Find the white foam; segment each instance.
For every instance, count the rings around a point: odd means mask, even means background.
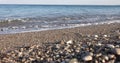
[[[58,26],[54,27],[54,28],[49,25],[44,25],[43,28],[31,29],[26,29],[25,25],[24,27],[23,25],[22,29],[13,29],[3,28],[8,30],[3,31],[0,31],[0,34],[11,34],[20,33],[33,32],[43,31],[48,30],[60,29],[71,28],[79,27],[83,26],[81,27],[86,26],[95,25],[106,24],[119,23],[120,23],[120,20],[115,20],[113,21],[109,21],[96,23],[92,23],[82,24],[67,24],[67,27],[65,24],[62,26],[60,26],[56,27]],[[45,27],[45,28],[44,29],[44,27]]]

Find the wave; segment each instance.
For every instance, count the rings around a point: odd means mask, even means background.
[[[13,29],[5,28],[0,28],[1,29],[5,30],[4,31],[0,31],[0,34],[11,34],[20,33],[33,32],[44,31],[49,30],[62,29],[70,28],[81,27],[86,26],[95,25],[108,24],[116,23],[120,23],[120,20],[116,20],[112,21],[102,22],[97,23],[93,23],[81,24],[67,24],[67,26],[63,24],[62,26],[54,27],[52,27],[48,25],[46,27],[46,25],[41,28],[35,28],[27,29],[25,28],[27,27],[23,26],[20,28],[16,26],[17,27],[13,27]],[[37,26],[36,25],[36,27],[37,27]]]

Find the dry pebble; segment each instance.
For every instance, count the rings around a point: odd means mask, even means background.
[[[106,34],[102,35],[97,35],[97,34],[95,35],[88,35],[90,36],[86,35],[86,36],[84,35],[80,37],[83,38],[79,41],[72,39],[74,40],[62,41],[62,40],[58,42],[48,43],[43,43],[42,45],[40,44],[28,46],[20,47],[16,48],[13,50],[8,51],[4,53],[0,52],[0,63],[116,63],[120,62],[120,46],[119,42],[120,42],[119,38],[116,37],[111,35]],[[104,39],[107,38],[108,40]]]
[[[92,56],[90,55],[86,55],[88,56],[84,56],[82,59],[85,61],[91,61],[92,60]]]

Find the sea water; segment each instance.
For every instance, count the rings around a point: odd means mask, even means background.
[[[36,31],[49,30],[56,29],[71,28],[75,27],[91,25],[95,25],[107,23],[112,23],[116,22],[119,23],[120,21],[120,6],[109,6],[87,5],[7,5],[3,4],[5,5],[0,5],[0,34],[18,33],[27,32]]]

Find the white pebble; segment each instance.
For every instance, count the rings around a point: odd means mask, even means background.
[[[73,42],[74,41],[70,40],[66,42],[68,44],[72,44]]]
[[[90,55],[88,55],[82,58],[84,59],[82,60],[87,61],[91,61],[92,60],[92,56]]]

